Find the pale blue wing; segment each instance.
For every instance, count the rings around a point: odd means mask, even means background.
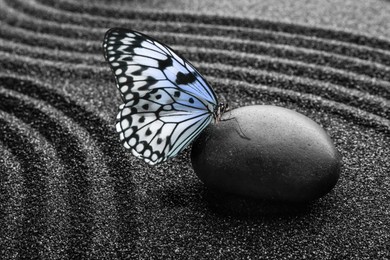
[[[213,120],[213,114],[217,103],[216,94],[190,63],[178,55],[171,49],[165,45],[141,33],[115,27],[107,32],[103,43],[105,58],[109,63],[115,75],[117,85],[124,101],[118,114],[116,128],[125,147],[131,150],[134,155],[144,160],[151,165],[164,161],[168,158],[173,157],[181,151]]]

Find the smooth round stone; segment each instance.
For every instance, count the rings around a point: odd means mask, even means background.
[[[225,113],[221,122],[208,126],[193,144],[191,156],[193,167],[197,175],[206,186],[225,192],[263,200],[298,203],[312,201],[325,195],[334,187],[339,177],[341,164],[339,155],[332,141],[325,131],[316,123],[304,115],[291,110],[275,106],[258,105],[239,108]]]

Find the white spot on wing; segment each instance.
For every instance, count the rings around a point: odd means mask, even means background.
[[[119,122],[117,123],[116,124],[116,130],[117,132],[121,132],[122,130]]]
[[[128,87],[129,86],[125,85],[121,87],[120,91],[123,93],[124,93],[128,91]]]
[[[123,109],[122,112],[122,116],[128,116],[126,115],[130,114],[131,110],[127,107]]]
[[[148,149],[147,148],[144,152],[144,156],[147,157],[149,157],[151,155],[151,151]]]
[[[134,137],[129,140],[129,145],[133,147],[136,143],[136,139]]]
[[[124,130],[128,128],[129,126],[129,121],[127,119],[123,119],[121,122],[122,129]]]
[[[126,95],[125,98],[126,100],[130,100],[134,97],[133,94],[130,93]]]
[[[130,128],[128,129],[124,132],[124,136],[127,138],[129,138],[133,132],[133,130],[134,129]]]
[[[140,143],[136,146],[137,153],[138,151],[139,153],[144,149],[144,145]]]

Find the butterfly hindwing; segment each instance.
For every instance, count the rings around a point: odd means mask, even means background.
[[[131,100],[121,106],[116,127],[120,134],[120,138],[126,148],[131,148],[134,155],[143,159],[151,164],[158,163],[176,155],[180,151],[200,133],[211,121],[210,113],[206,110],[201,110],[191,111],[186,107],[174,102],[165,104],[154,103],[141,98],[136,106]],[[159,90],[156,94],[160,92],[164,92],[164,90]]]
[[[151,165],[161,162],[176,155],[188,145],[213,119],[213,113],[217,104],[217,100],[215,94],[211,88],[191,64],[167,46],[141,33],[119,28],[113,28],[106,33],[103,45],[105,58],[109,63],[115,75],[117,85],[124,101],[118,114],[116,128],[125,147],[131,150],[134,155],[144,160]]]

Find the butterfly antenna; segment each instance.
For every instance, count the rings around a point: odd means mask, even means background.
[[[235,117],[230,117],[226,119],[222,119],[219,121],[228,121],[233,120],[237,123],[238,129],[236,127],[235,129],[238,135],[242,138],[247,140],[251,140],[250,138],[245,135],[239,123]]]

